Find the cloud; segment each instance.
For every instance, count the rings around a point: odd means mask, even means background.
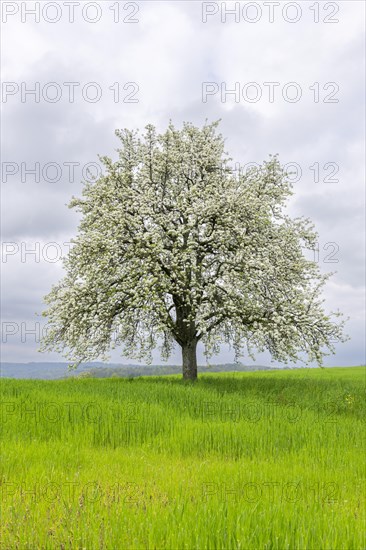
[[[350,318],[351,343],[339,347],[333,363],[354,364],[363,361],[364,240],[364,133],[363,34],[364,4],[360,2],[339,2],[338,23],[323,23],[332,13],[319,3],[319,23],[314,23],[315,13],[307,3],[301,3],[302,16],[296,24],[287,22],[281,4],[272,24],[268,19],[268,7],[259,2],[261,17],[256,24],[245,21],[242,10],[237,24],[229,14],[226,23],[221,22],[222,3],[211,4],[219,10],[203,23],[201,2],[143,2],[135,15],[121,8],[118,24],[114,22],[116,3],[102,2],[100,20],[93,24],[81,17],[83,4],[76,10],[74,23],[69,23],[66,8],[61,2],[62,16],[58,23],[48,23],[42,15],[38,24],[29,16],[23,24],[20,13],[9,17],[2,33],[8,47],[2,54],[3,81],[21,83],[29,89],[39,84],[41,93],[38,104],[29,94],[22,103],[20,91],[3,102],[2,189],[2,239],[20,250],[2,262],[3,282],[3,308],[6,320],[34,322],[34,312],[43,310],[42,297],[62,275],[61,262],[46,262],[41,254],[48,242],[57,242],[61,247],[75,234],[79,217],[65,206],[73,195],[80,195],[86,166],[99,162],[97,154],[115,156],[118,143],[113,130],[124,127],[142,128],[151,121],[162,131],[171,118],[178,126],[184,119],[200,125],[207,119],[222,119],[221,130],[226,139],[227,150],[238,163],[260,162],[271,153],[279,153],[281,162],[294,164],[300,168],[289,208],[291,215],[305,215],[313,220],[319,233],[319,260],[322,271],[337,270],[325,293],[328,309],[340,307]],[[3,349],[3,360],[39,360],[35,342],[16,343],[10,339]],[[22,246],[31,247],[36,243],[41,247],[40,262],[35,262],[29,254],[22,263]],[[246,84],[256,82],[262,96],[256,103],[245,99]],[[219,91],[202,102],[202,87],[204,82],[215,82]],[[297,90],[285,86],[294,81],[302,90],[298,103],[287,100],[282,96]],[[58,102],[45,101],[44,95],[56,91],[46,85],[55,82],[63,94]],[[85,99],[86,91],[93,92],[92,82],[99,86],[103,96],[96,102]],[[336,263],[323,262],[330,250],[326,243],[337,243]],[[67,81],[77,83],[74,102],[69,101]],[[232,361],[232,353],[224,347],[217,361]],[[239,103],[231,93],[222,101],[221,94],[234,89],[239,84]],[[274,89],[274,102],[269,101],[269,82],[280,82]],[[28,172],[39,162],[40,182]],[[59,179],[51,182],[56,164],[61,171]],[[324,103],[328,95],[339,99],[337,103]],[[70,175],[70,163],[74,163],[73,179]],[[138,23],[122,22],[129,19],[139,19]],[[41,359],[60,359],[56,354]],[[180,361],[178,352],[171,361]],[[227,2],[227,10],[236,4]],[[115,102],[118,88],[119,101]]]

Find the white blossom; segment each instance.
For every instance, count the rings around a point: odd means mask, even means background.
[[[334,352],[333,340],[344,341],[343,322],[333,321],[340,313],[324,314],[320,292],[329,275],[321,275],[317,264],[305,258],[304,248],[314,248],[317,236],[310,221],[302,218],[292,219],[284,212],[286,201],[293,191],[276,155],[245,174],[230,169],[230,159],[224,151],[224,141],[214,122],[199,129],[188,123],[179,131],[171,123],[164,134],[158,134],[150,124],[143,135],[128,130],[116,131],[121,143],[117,162],[104,156],[105,174],[96,181],[85,184],[82,197],[73,199],[69,205],[83,213],[78,233],[65,263],[66,277],[46,296],[48,327],[42,350],[60,350],[75,363],[107,356],[113,337],[113,347],[122,346],[125,356],[150,360],[152,350],[160,344],[163,357],[168,358],[176,341],[183,349],[183,373],[186,378],[196,378],[196,344],[202,340],[207,356],[218,351],[220,343],[232,343],[236,355],[268,350],[277,361],[299,361],[306,353],[308,361],[321,362],[327,351]]]

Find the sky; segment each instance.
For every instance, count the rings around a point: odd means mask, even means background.
[[[346,330],[351,340],[336,346],[336,354],[325,359],[325,365],[356,365],[365,363],[365,244],[364,240],[365,198],[365,74],[364,37],[365,3],[360,1],[320,2],[214,2],[151,0],[143,2],[71,2],[1,2],[2,77],[1,100],[2,117],[1,138],[1,294],[2,362],[62,361],[62,355],[37,351],[45,320],[38,315],[44,310],[43,297],[63,275],[62,261],[77,230],[79,215],[66,207],[72,196],[81,194],[82,181],[102,171],[98,155],[117,157],[118,140],[114,132],[119,128],[142,129],[150,122],[163,131],[171,119],[178,128],[186,120],[200,126],[206,121],[221,119],[220,130],[226,139],[226,151],[242,167],[265,160],[277,152],[281,163],[292,172],[294,194],[287,209],[290,215],[310,217],[319,233],[319,246],[314,256],[322,272],[335,272],[324,290],[325,310],[341,310],[348,319]],[[233,351],[223,346],[219,355],[211,358],[210,363],[233,362]],[[113,362],[132,363],[117,350],[110,355]],[[257,355],[259,364],[269,364],[269,354]],[[180,350],[176,349],[169,362],[180,363]],[[199,349],[199,362],[205,361]],[[161,361],[157,352],[153,362]],[[253,364],[246,356],[241,361]]]

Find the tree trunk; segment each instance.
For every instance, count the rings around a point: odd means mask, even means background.
[[[192,340],[182,346],[183,371],[183,380],[191,380],[193,381],[197,379],[197,358],[196,356],[197,340]]]

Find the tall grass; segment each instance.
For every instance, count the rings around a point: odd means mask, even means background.
[[[204,374],[196,384],[185,384],[176,376],[132,379],[71,379],[62,381],[6,380],[2,382],[1,462],[2,548],[112,549],[330,549],[365,549],[365,370],[361,367],[348,368],[250,373]]]

